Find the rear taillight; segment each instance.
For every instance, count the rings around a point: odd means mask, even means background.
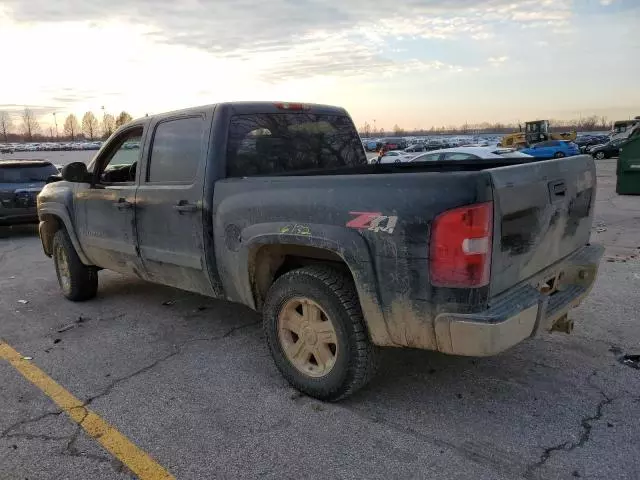
[[[480,287],[489,284],[492,242],[493,210],[493,202],[488,202],[458,208],[444,212],[434,220],[431,234],[429,266],[431,283],[435,286],[448,287]]]

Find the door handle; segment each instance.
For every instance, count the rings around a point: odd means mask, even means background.
[[[113,202],[113,207],[118,209],[119,210],[128,210],[133,208],[133,203],[127,201],[123,198],[120,198],[117,202]]]
[[[196,211],[197,209],[197,205],[195,204],[189,203],[184,200],[182,200],[173,206],[174,210],[178,211],[178,213],[191,213]]]

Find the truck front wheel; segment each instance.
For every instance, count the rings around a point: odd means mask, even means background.
[[[90,299],[96,296],[98,285],[98,277],[97,268],[84,265],[79,258],[65,229],[60,229],[55,234],[53,239],[52,250],[54,263],[59,285],[64,296],[68,299],[74,301],[82,301]]]
[[[263,325],[268,344],[277,367],[285,378],[296,388],[306,394],[321,400],[334,401],[344,398],[366,385],[373,376],[376,369],[376,347],[370,342],[353,282],[349,276],[334,268],[322,266],[311,266],[290,271],[276,280],[268,292],[263,311]]]

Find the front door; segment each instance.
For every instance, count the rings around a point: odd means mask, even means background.
[[[137,217],[136,221],[140,254],[149,279],[155,282],[205,294],[213,294],[206,267],[203,234],[203,192],[210,121],[204,113],[200,116],[185,116],[161,118],[154,123],[152,138],[148,150],[147,160],[136,196]]]
[[[141,150],[142,138],[144,130],[143,125],[138,125],[124,131],[110,142],[106,149],[102,151],[93,163],[93,185],[77,184],[75,188],[76,221],[80,243],[87,256],[94,265],[111,270],[143,276],[137,250],[134,219],[135,212],[136,173]]]

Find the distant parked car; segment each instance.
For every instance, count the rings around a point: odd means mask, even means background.
[[[363,145],[366,150],[371,152],[376,151],[378,143],[378,142],[370,140],[369,141],[365,141],[364,140]]]
[[[383,145],[389,150],[401,150],[407,148],[407,141],[402,138],[388,138],[382,140]]]
[[[532,158],[530,155],[508,148],[489,147],[479,146],[474,146],[470,147],[457,147],[437,150],[413,157],[410,162],[448,161],[480,160],[484,159],[488,160],[493,159],[516,158],[521,159],[528,158]]]
[[[15,148],[10,145],[1,145],[0,148],[0,153],[5,154],[12,154],[15,152]]]
[[[409,153],[423,152],[426,151],[426,146],[422,143],[416,143],[404,149],[404,152]]]
[[[601,145],[609,142],[609,137],[605,135],[586,135],[577,138],[574,143],[576,143],[580,149],[582,153],[588,152],[590,148],[597,145]]]
[[[618,157],[620,152],[620,146],[628,139],[617,139],[619,140],[614,140],[602,145],[598,145],[590,149],[588,152],[590,154],[597,159],[604,159],[614,157]]]
[[[580,154],[580,149],[575,143],[571,142],[555,140],[550,140],[535,144],[531,147],[520,150],[521,152],[532,156],[539,159],[547,159],[568,157]]]
[[[32,161],[22,160],[6,160],[0,162],[0,225],[7,225],[23,223],[37,223],[38,219],[36,204],[36,198],[50,176],[57,175],[58,171],[54,165],[47,161],[36,160]]]
[[[405,153],[404,151],[398,150],[394,150],[392,151],[388,151],[384,154],[380,163],[384,164],[408,162],[412,159],[414,155]],[[377,163],[378,157],[375,157],[370,160],[371,163]]]

